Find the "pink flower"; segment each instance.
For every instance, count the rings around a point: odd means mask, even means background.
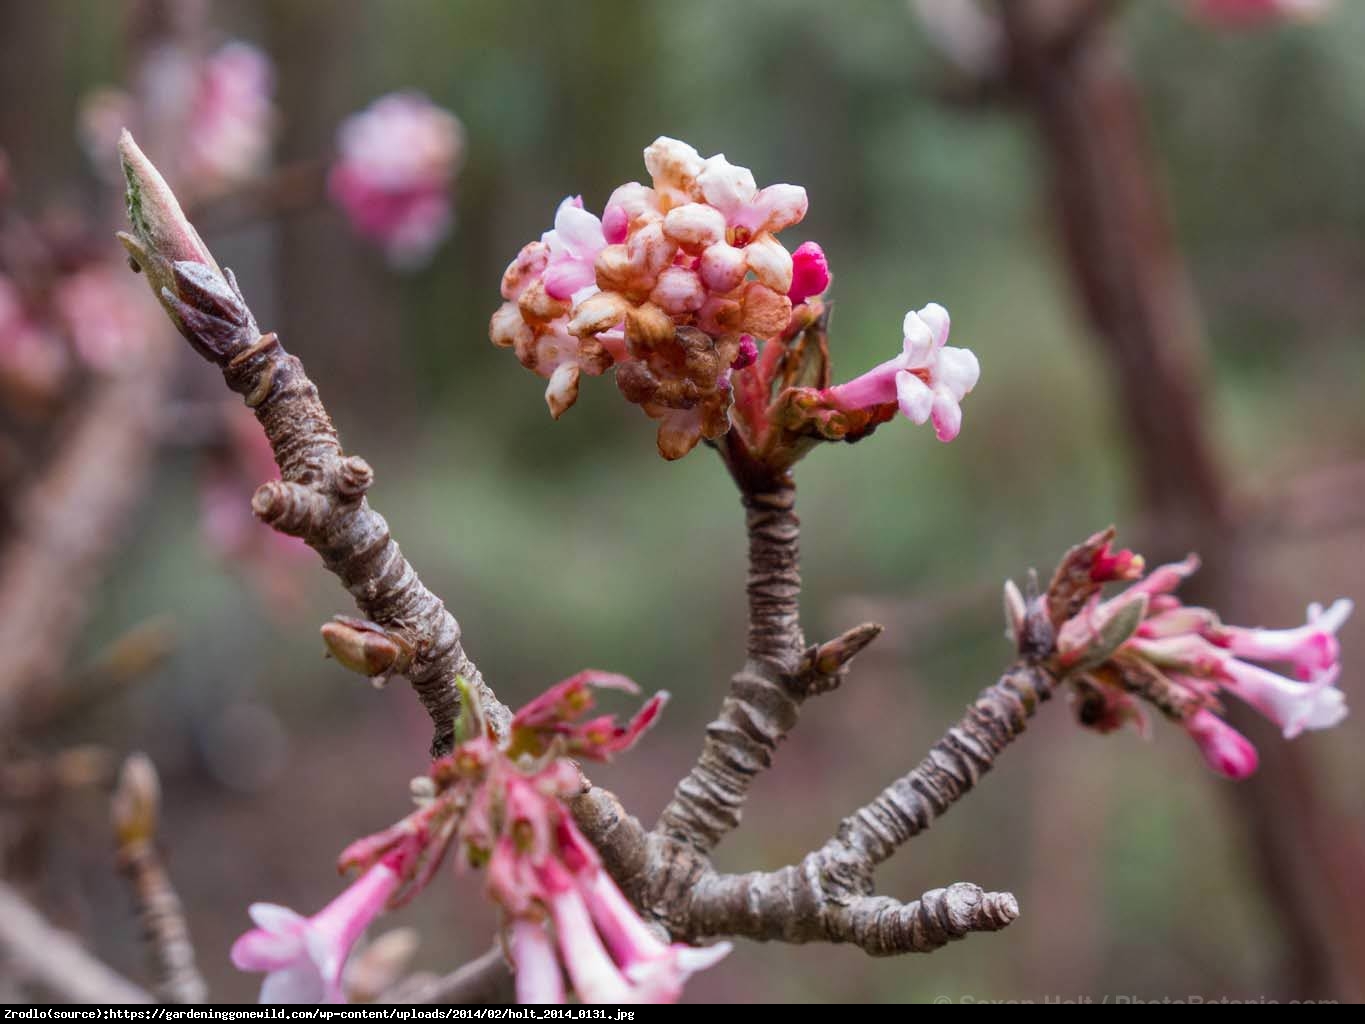
[[[393,265],[412,268],[426,262],[447,234],[452,222],[450,189],[461,158],[464,132],[457,118],[416,92],[385,95],[343,122],[338,133],[339,156],[329,172],[329,190],[358,233],[382,245]]]
[[[601,221],[583,208],[583,202],[581,196],[567,198],[561,202],[555,217],[554,229],[544,234],[541,241],[548,246],[549,256],[544,275],[545,291],[556,300],[569,300],[586,289],[596,290],[594,263],[597,256],[607,244]]]
[[[1230,779],[1241,780],[1253,774],[1258,766],[1258,755],[1253,745],[1240,733],[1208,709],[1199,709],[1184,722],[1184,727],[1199,748],[1211,768],[1216,772]]]
[[[1333,670],[1339,661],[1340,649],[1335,634],[1353,611],[1353,602],[1340,598],[1325,613],[1320,604],[1309,605],[1307,624],[1296,629],[1278,630],[1225,627],[1212,631],[1212,640],[1228,648],[1237,657],[1292,665],[1297,677],[1305,682]]]
[[[259,1003],[336,1003],[345,1001],[341,985],[342,971],[354,945],[371,921],[381,913],[400,882],[400,875],[388,862],[375,864],[331,903],[308,919],[285,907],[263,903],[253,904],[248,910],[257,927],[240,936],[231,949],[231,960],[239,970],[268,972],[260,993]]]
[[[69,360],[60,340],[31,317],[27,310],[19,290],[8,277],[0,273],[0,387],[19,404],[41,406],[58,395]]]
[[[1150,696],[1152,685],[1168,691],[1166,703],[1157,705],[1181,720],[1215,769],[1237,779],[1256,769],[1255,752],[1246,740],[1223,724],[1211,711],[1222,691],[1231,694],[1257,710],[1292,739],[1305,730],[1331,728],[1347,716],[1344,694],[1334,685],[1340,673],[1340,648],[1335,635],[1354,609],[1351,601],[1342,598],[1327,609],[1311,605],[1306,626],[1288,630],[1267,630],[1225,626],[1211,609],[1183,605],[1173,592],[1198,566],[1198,559],[1192,555],[1181,562],[1161,566],[1114,597],[1101,602],[1097,591],[1058,631],[1059,665],[1099,670],[1109,680],[1135,679],[1139,695]],[[1114,557],[1106,543],[1096,557],[1092,577],[1098,583],[1110,578],[1110,570],[1126,563],[1128,578],[1142,560],[1126,551]],[[1303,682],[1285,678],[1255,661],[1290,666]],[[1084,674],[1078,684],[1094,690],[1094,681]],[[1101,707],[1095,704],[1094,716],[1103,717]]]
[[[206,59],[202,65],[185,132],[181,172],[197,193],[214,193],[247,180],[257,173],[268,158],[274,113],[271,101],[273,90],[273,70],[267,56],[258,48],[240,41],[230,41]]]
[[[121,362],[141,353],[162,325],[156,309],[146,303],[139,284],[130,288],[130,278],[126,273],[108,266],[94,265],[65,276],[58,281],[53,292],[54,311],[78,356],[91,368],[102,371],[112,370]]]
[[[1235,29],[1260,27],[1291,19],[1309,19],[1325,14],[1332,5],[1333,0],[1185,0],[1185,5],[1192,15],[1216,28]]]
[[[958,435],[961,425],[960,401],[976,386],[980,373],[978,360],[970,350],[946,346],[950,328],[949,314],[941,305],[931,303],[919,311],[907,312],[903,327],[904,340],[902,353],[849,382],[826,389],[825,396],[837,409],[852,411],[895,402],[905,416],[918,425],[933,419],[936,435],[943,442],[951,441]]]
[[[800,245],[792,255],[793,265],[793,280],[788,296],[794,306],[801,304],[811,297],[820,295],[828,288],[831,278],[827,260],[821,247],[816,242],[808,241]]]

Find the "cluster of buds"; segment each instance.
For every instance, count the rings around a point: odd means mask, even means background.
[[[613,191],[600,219],[584,209],[581,197],[561,202],[553,230],[523,248],[503,276],[503,306],[492,317],[489,336],[496,345],[513,348],[523,365],[549,381],[545,398],[556,418],[576,401],[580,374],[598,375],[615,364],[621,393],[659,423],[658,448],[665,459],[682,457],[703,438],[716,438],[728,431],[732,372],[754,361],[760,343],[779,339],[792,320],[792,305],[828,285],[828,274],[813,273],[810,259],[799,266],[776,235],[804,218],[808,204],[804,188],[780,183],[759,189],[751,172],[718,155],[703,159],[692,146],[661,137],[643,151],[652,186],[629,182]]]
[[[211,197],[247,182],[261,171],[269,156],[275,119],[273,103],[274,75],[270,60],[258,47],[233,39],[185,70],[184,106],[173,114],[182,129],[174,134],[177,150],[164,156],[186,193],[196,199]],[[93,165],[100,170],[117,165],[113,158],[121,131],[125,126],[140,127],[139,106],[127,92],[114,88],[100,88],[84,98],[80,116],[80,136]],[[172,98],[162,95],[160,102],[170,102]]]
[[[947,313],[936,304],[906,316],[904,354],[847,384],[830,388],[824,295],[832,277],[821,246],[808,241],[789,253],[776,236],[804,218],[808,204],[804,188],[782,183],[759,189],[751,172],[719,155],[704,159],[688,144],[660,137],[643,152],[653,185],[626,184],[613,191],[600,219],[585,209],[581,196],[564,199],[551,230],[524,247],[502,277],[503,304],[491,319],[490,338],[497,346],[512,348],[523,365],[547,380],[546,401],[556,419],[576,402],[581,375],[598,376],[613,367],[621,394],[658,422],[658,448],[666,459],[682,457],[702,439],[715,440],[735,426],[750,457],[782,471],[818,441],[859,439],[900,410],[917,424],[933,418],[939,438],[950,441],[961,427],[960,400],[976,383],[980,368],[968,350],[946,347]]]
[[[451,229],[453,222],[451,189],[463,155],[463,128],[456,116],[419,94],[408,92],[385,95],[341,123],[337,137],[338,155],[329,172],[328,189],[358,234],[380,245],[392,265],[409,269],[426,263]]]
[[[1127,550],[1113,551],[1109,530],[1070,552],[1050,593],[1068,595],[1053,605],[1058,668],[1074,685],[1080,723],[1106,733],[1129,721],[1146,728],[1138,700],[1142,699],[1185,728],[1214,770],[1235,780],[1253,773],[1259,760],[1252,744],[1219,717],[1221,695],[1229,693],[1267,717],[1289,740],[1306,730],[1331,728],[1347,715],[1343,692],[1335,686],[1340,672],[1338,630],[1352,612],[1352,602],[1341,598],[1325,609],[1315,604],[1309,607],[1305,626],[1280,630],[1227,626],[1211,610],[1184,604],[1173,591],[1199,567],[1195,555],[1145,574],[1143,559]],[[1007,588],[1007,606],[1016,636],[1022,622],[1022,602],[1013,588]],[[1105,601],[1099,589],[1110,581],[1132,581],[1125,590]],[[1267,664],[1285,668],[1293,678],[1271,670]]]
[[[384,908],[404,904],[425,887],[451,850],[460,869],[486,868],[488,893],[504,912],[520,1002],[562,1002],[566,995],[565,977],[583,1002],[676,1001],[687,976],[726,955],[727,945],[701,950],[666,943],[643,921],[604,869],[597,853],[573,823],[564,802],[582,791],[580,773],[570,758],[605,760],[633,745],[658,716],[667,694],[657,694],[624,726],[608,715],[582,720],[593,705],[593,687],[639,692],[630,679],[588,670],[559,683],[516,713],[503,740],[493,737],[468,687],[457,731],[462,741],[413,785],[417,810],[392,826],[352,843],[339,857],[340,868],[363,871],[350,890],[314,918],[305,920],[278,907],[251,908],[258,926],[234,946],[234,962],[243,969],[270,971],[261,1000],[286,990],[298,998],[341,998],[341,973],[355,939]]]
[[[1255,28],[1274,24],[1289,20],[1308,20],[1325,14],[1333,4],[1333,0],[1186,0],[1186,6],[1194,17],[1216,28],[1231,29]]]

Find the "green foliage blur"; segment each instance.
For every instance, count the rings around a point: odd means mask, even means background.
[[[904,311],[937,300],[953,312],[953,341],[977,352],[983,371],[954,444],[898,420],[859,445],[819,449],[799,469],[808,636],[820,640],[866,617],[888,626],[841,691],[815,701],[718,858],[724,869],[776,868],[819,844],[843,814],[914,763],[1009,659],[998,608],[1001,580],[1051,566],[1063,548],[1109,522],[1137,531],[1129,455],[1102,361],[1073,302],[1042,201],[1037,142],[1021,109],[943,101],[944,68],[903,1],[597,0],[573,4],[403,0],[381,3],[245,0],[215,8],[217,26],[266,48],[278,66],[279,163],[325,151],[339,119],[383,91],[416,87],[459,115],[468,135],[453,237],[424,272],[395,278],[328,207],[210,238],[257,308],[316,378],[348,444],[377,468],[373,498],[414,563],[461,620],[469,649],[502,697],[515,705],[583,666],[617,670],[674,695],[662,724],[636,752],[594,775],[649,821],[689,763],[743,649],[743,528],[738,498],[717,459],[703,448],[673,465],[655,455],[653,426],[604,379],[585,379],[578,406],[552,423],[538,381],[486,340],[502,267],[572,193],[598,211],[616,183],[644,178],[641,148],[664,133],[810,191],[810,216],[782,240],[818,239],[832,266],[834,373],[843,380],[894,353]],[[1185,738],[1157,721],[1152,738],[1081,734],[1060,699],[965,803],[880,872],[880,890],[906,899],[959,879],[1018,893],[1025,916],[1005,933],[973,937],[929,958],[872,961],[854,950],[745,945],[689,989],[689,998],[747,1001],[1272,997],[1291,952],[1274,929],[1217,781]],[[1221,36],[1184,18],[1175,2],[1127,4],[1119,29],[1148,103],[1152,134],[1206,320],[1211,424],[1240,494],[1279,494],[1302,475],[1363,457],[1364,245],[1365,4],[1345,3],[1319,24]],[[332,857],[348,840],[400,816],[426,748],[425,721],[400,682],[380,695],[321,656],[316,624],[351,605],[331,578],[303,563],[299,607],[276,610],[200,544],[193,457],[168,456],[147,509],[103,591],[83,645],[90,653],[148,615],[173,612],[180,644],[171,664],[140,689],[71,726],[67,737],[150,751],[166,775],[166,847],[215,997],[249,999],[257,980],[231,971],[225,953],[254,899],[314,908],[336,891]],[[0,102],[44,119],[43,143],[11,157],[33,200],[54,199],[81,171],[71,126],[80,95],[123,74],[118,4],[69,0],[20,19],[33,38],[23,89]],[[137,972],[140,953],[103,837],[103,806],[92,800],[53,825],[51,883],[115,965]],[[1258,569],[1280,584],[1263,624],[1296,624],[1308,599],[1362,598],[1360,545],[1347,533],[1268,540]],[[444,878],[394,922],[422,929],[421,968],[443,970],[484,948],[492,921],[475,877]],[[1336,803],[1358,827],[1365,818],[1358,719],[1308,737]],[[1349,676],[1365,653],[1354,621],[1343,637]],[[187,387],[212,395],[213,372],[187,360]]]

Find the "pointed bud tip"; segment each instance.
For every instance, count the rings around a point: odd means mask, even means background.
[[[138,752],[130,755],[124,762],[112,800],[111,817],[114,829],[120,845],[151,840],[155,834],[159,812],[160,792],[159,778],[151,759],[145,754]]]

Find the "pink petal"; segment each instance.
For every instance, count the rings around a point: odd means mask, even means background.
[[[545,923],[519,917],[513,924],[511,950],[516,969],[516,990],[517,1002],[523,1004],[562,1004],[565,1000],[563,976]]]

